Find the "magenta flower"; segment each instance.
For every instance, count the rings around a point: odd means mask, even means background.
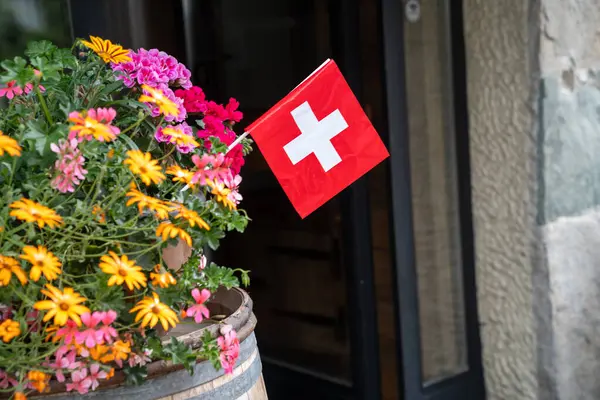
[[[225,119],[234,122],[240,122],[243,117],[243,113],[237,110],[240,104],[236,99],[232,98],[230,98],[228,103],[225,107],[226,112]]]
[[[73,321],[69,319],[66,324],[66,325],[59,329],[57,331],[55,335],[55,339],[63,339],[65,344],[70,344],[75,341],[75,337],[79,332],[77,324]]]
[[[16,386],[18,385],[18,381],[14,379],[10,376],[4,370],[0,369],[0,389],[6,389],[10,386]]]
[[[191,88],[187,90],[179,89],[174,92],[177,97],[183,99],[183,103],[185,108],[188,113],[203,113],[207,112],[208,108],[205,95],[202,89],[196,86],[192,86]]]
[[[201,323],[204,318],[209,318],[209,312],[208,308],[203,304],[210,298],[211,294],[209,290],[205,289],[201,291],[196,288],[191,291],[192,296],[196,302],[196,304],[187,309],[186,313],[187,317],[194,317],[195,323]]]
[[[89,374],[88,378],[90,382],[90,388],[93,392],[99,385],[99,379],[106,379],[108,375],[107,372],[101,369],[99,364],[98,364],[93,363],[89,368]]]
[[[79,368],[81,365],[81,363],[76,361],[76,351],[71,349],[67,346],[61,346],[55,353],[55,363],[46,363],[46,366],[53,369],[56,377],[59,382],[64,382],[65,380],[64,372],[73,370]]]
[[[79,142],[74,138],[69,140],[62,140],[57,144],[52,143],[50,147],[52,151],[58,154],[58,159],[54,164],[56,176],[51,182],[51,186],[62,193],[71,192],[75,192],[75,187],[84,179],[87,172],[83,167],[85,160],[77,146]]]
[[[67,383],[66,388],[67,391],[71,391],[76,390],[80,394],[86,394],[89,390],[92,385],[92,381],[90,377],[88,377],[88,370],[84,367],[71,373],[71,379],[72,383]]]
[[[115,64],[111,64],[112,71],[117,71],[117,77],[128,87],[132,87],[137,84],[141,85],[145,84],[153,87],[157,87],[161,85],[174,86],[179,86],[185,89],[191,88],[192,84],[190,79],[191,73],[183,64],[178,62],[176,58],[156,49],[146,50],[142,48],[136,52],[130,51],[129,56],[132,58],[130,62]]]
[[[232,374],[236,362],[239,357],[240,343],[236,333],[230,325],[226,325],[221,328],[221,335],[217,340],[218,346],[221,348],[220,357],[221,365],[227,374]]]
[[[87,329],[86,329],[75,334],[75,339],[77,344],[85,344],[86,347],[91,348],[95,347],[98,344],[103,344],[103,333],[95,328],[101,320],[102,315],[97,312],[91,313],[88,312],[81,315],[82,322]]]

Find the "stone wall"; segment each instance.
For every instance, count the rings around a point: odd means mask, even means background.
[[[536,68],[535,57],[537,42],[530,26],[531,5],[522,0],[464,0],[464,14],[467,68],[474,226],[479,310],[485,379],[489,399],[508,400],[539,399],[538,356],[538,328],[533,279],[537,255],[536,211],[537,181],[537,153]]]
[[[600,94],[600,2],[593,0],[505,0],[494,2],[483,0],[465,0],[465,12],[474,217],[477,261],[477,278],[486,382],[490,399],[533,399],[590,400],[600,398],[600,249]]]

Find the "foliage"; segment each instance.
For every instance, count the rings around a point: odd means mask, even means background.
[[[248,271],[208,264],[202,252],[206,246],[216,249],[219,241],[231,230],[243,232],[249,219],[238,206],[242,198],[238,191],[240,169],[251,148],[250,139],[230,148],[236,136],[232,129],[242,116],[234,99],[224,106],[207,100],[201,89],[191,85],[188,70],[174,58],[156,50],[134,52],[96,37],[89,41],[77,41],[71,49],[61,49],[46,41],[29,43],[25,55],[0,62],[0,97],[8,98],[8,107],[0,109],[0,328],[0,391],[19,392],[44,391],[52,380],[65,381],[67,389],[84,393],[97,386],[98,380],[110,379],[115,368],[122,368],[128,383],[137,384],[146,378],[145,364],[153,360],[169,360],[191,371],[198,357],[210,360],[219,369],[223,354],[236,358],[239,345],[218,345],[216,336],[204,335],[202,345],[195,350],[174,338],[164,344],[159,335],[190,316],[197,323],[211,319],[205,304],[220,286],[229,288],[249,283]],[[191,247],[194,253],[178,271],[169,270],[163,259],[163,250],[179,242]]]

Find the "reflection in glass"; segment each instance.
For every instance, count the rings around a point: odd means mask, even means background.
[[[429,382],[460,373],[467,368],[464,305],[463,301],[461,248],[457,188],[456,163],[452,95],[452,75],[450,57],[447,2],[443,0],[429,0],[424,2],[420,21],[405,24],[407,90],[413,210],[416,268],[417,273],[423,380]]]
[[[60,46],[69,46],[71,39],[71,30],[67,0],[0,0],[0,59],[11,58],[18,55],[22,56],[28,42],[32,40],[49,40]]]

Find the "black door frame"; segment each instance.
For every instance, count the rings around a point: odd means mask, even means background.
[[[392,199],[392,247],[395,253],[394,280],[397,347],[398,373],[398,390],[401,398],[409,400],[477,400],[485,398],[477,309],[475,278],[470,179],[468,123],[466,92],[466,73],[461,0],[450,0],[450,25],[454,95],[454,103],[459,194],[459,207],[462,245],[464,293],[468,370],[450,378],[425,385],[422,378],[421,339],[414,247],[409,149],[407,103],[405,79],[404,12],[404,0],[381,0],[382,31],[387,104],[387,115],[389,135],[391,195]]]

